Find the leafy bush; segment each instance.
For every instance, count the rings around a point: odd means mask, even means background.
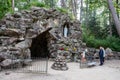
[[[50,7],[44,4],[46,3],[40,2],[34,1],[36,2],[32,2],[31,4],[32,6],[43,7],[48,8]]]
[[[120,39],[113,36],[110,37],[110,36],[104,39],[96,39],[93,35],[89,35],[89,36],[85,34],[83,34],[83,41],[86,42],[86,43],[88,47],[92,47],[99,48],[101,46],[103,46],[105,48],[109,47],[113,50],[118,51],[120,51]]]
[[[73,14],[69,12],[68,14],[69,14],[71,20],[74,20],[75,18]]]
[[[56,8],[57,10],[63,13],[68,13],[68,10],[63,8],[57,7]]]
[[[9,1],[7,0],[0,0],[0,18],[1,20],[6,13],[11,11],[12,12],[11,4],[10,0]]]
[[[56,9],[60,12],[64,14],[68,14],[68,16],[69,16],[71,20],[75,19],[74,15],[68,10],[64,8],[56,7]]]

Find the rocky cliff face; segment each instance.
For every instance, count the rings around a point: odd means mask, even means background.
[[[80,22],[76,20],[71,20],[69,16],[60,12],[55,9],[49,9],[49,10],[41,8],[35,7],[34,7],[29,10],[30,11],[27,10],[19,12],[15,12],[14,14],[7,14],[0,22],[0,66],[4,67],[9,66],[13,64],[22,63],[20,62],[25,63],[27,59],[27,61],[31,61],[31,57],[54,57],[54,58],[59,54],[64,54],[69,60],[72,53],[79,53],[81,50],[82,40],[81,42],[82,32],[80,26]]]

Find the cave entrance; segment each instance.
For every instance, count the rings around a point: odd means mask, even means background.
[[[34,58],[38,57],[37,58],[39,57],[40,58],[45,58],[49,57],[48,43],[48,37],[47,39],[48,32],[44,32],[40,34],[35,38],[33,38],[32,43],[30,49],[31,53],[31,57]]]

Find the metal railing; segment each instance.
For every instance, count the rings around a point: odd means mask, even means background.
[[[20,60],[12,60],[12,64],[8,67],[2,69],[6,71],[8,70],[20,73],[43,73],[47,74],[48,70],[48,58],[41,58],[37,57],[37,58],[28,59],[24,60],[26,59]]]

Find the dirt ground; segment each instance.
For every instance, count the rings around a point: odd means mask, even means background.
[[[95,67],[87,68],[82,68],[81,70],[80,65],[81,64],[74,62],[72,62],[67,64],[69,68],[67,71],[59,71],[51,69],[51,65],[54,63],[51,61],[49,61],[48,67],[49,65],[48,72],[47,74],[33,73],[19,73],[12,71],[1,71],[0,74],[0,80],[119,80],[120,78],[120,60],[109,60],[104,62],[106,63],[102,66],[99,66],[99,64],[97,61],[97,65]]]

